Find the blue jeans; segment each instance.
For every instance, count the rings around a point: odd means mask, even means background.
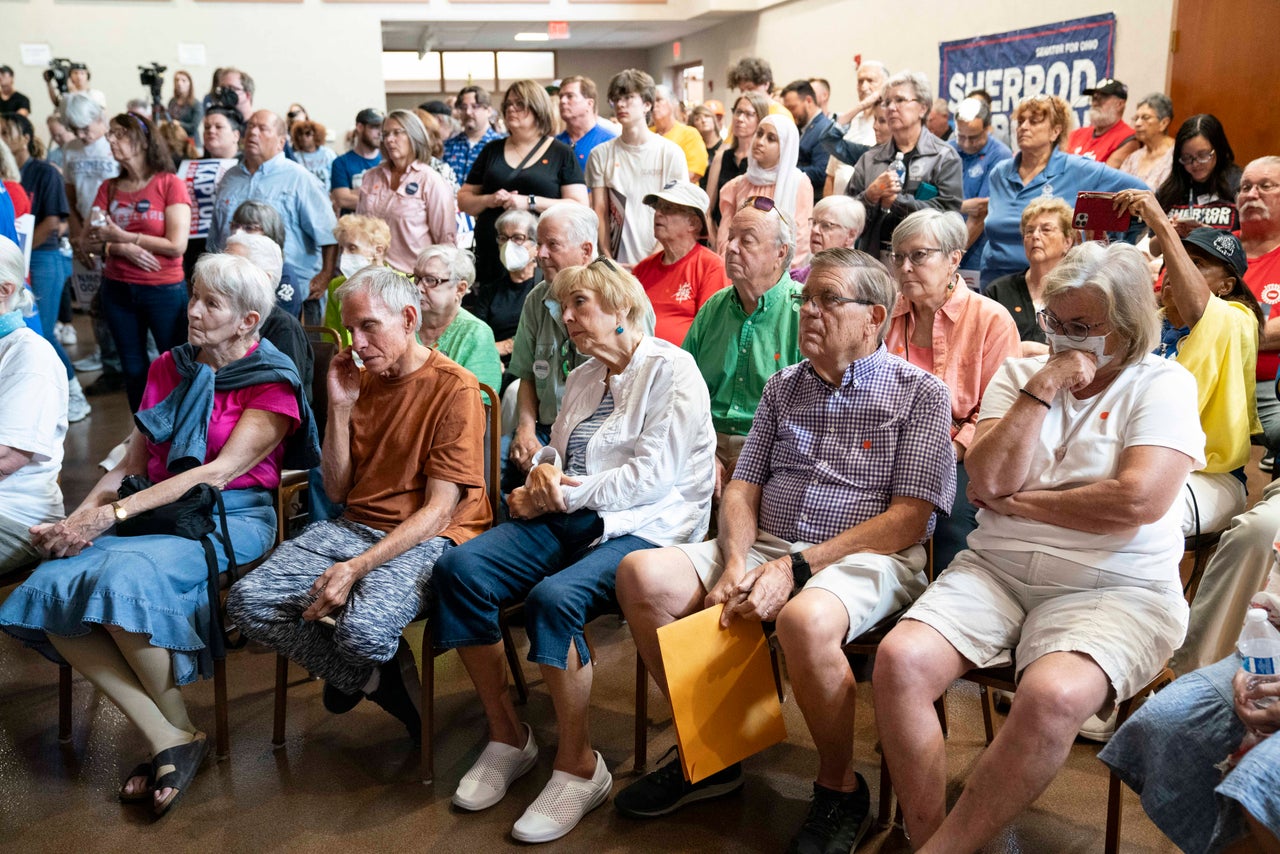
[[[138,285],[103,277],[100,291],[102,312],[119,352],[131,412],[137,413],[145,387],[150,363],[147,351],[147,332],[152,333],[159,353],[166,352],[187,340],[187,293],[185,281],[169,285]]]
[[[950,515],[937,517],[933,536],[934,544],[934,568],[935,574],[943,572],[959,552],[967,548],[967,536],[977,528],[976,509],[970,502],[966,495],[969,479],[963,463],[956,463],[956,492]]]
[[[42,321],[42,330],[45,338],[53,347],[67,374],[69,380],[75,378],[75,373],[67,356],[54,331],[65,283],[70,274],[70,260],[66,258],[56,249],[33,249],[31,255],[30,276],[32,289]]]
[[[520,520],[505,523],[445,553],[436,564],[432,580],[436,593],[433,611],[435,642],[441,648],[486,645],[501,641],[498,619],[500,607],[524,600],[526,625],[531,644],[528,660],[567,670],[569,643],[575,644],[583,664],[591,662],[583,630],[587,622],[616,609],[615,578],[617,565],[628,552],[655,546],[642,538],[627,535],[593,546],[603,531],[603,523],[594,511],[580,510],[570,514],[549,514],[530,521]]]

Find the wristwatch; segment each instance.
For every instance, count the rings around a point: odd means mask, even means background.
[[[812,572],[809,564],[803,555],[803,553],[798,551],[790,554],[793,577],[793,581],[797,588],[802,586],[811,577]]]
[[[536,206],[536,197],[533,193],[528,196],[528,209],[531,213],[535,210]]]
[[[116,501],[111,503],[114,515],[117,522],[122,522],[126,520],[129,515],[128,513],[119,501]]]

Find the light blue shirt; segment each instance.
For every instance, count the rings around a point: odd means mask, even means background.
[[[989,179],[992,168],[1013,156],[1009,147],[995,137],[988,127],[988,140],[981,150],[974,154],[969,154],[963,151],[955,139],[950,142],[960,156],[962,167],[962,179],[963,195],[965,199],[978,198],[987,198],[989,194]],[[969,249],[960,263],[962,269],[979,269],[987,241],[984,233]]]
[[[321,248],[337,243],[333,233],[336,220],[329,197],[309,171],[281,153],[264,162],[252,175],[242,161],[230,168],[219,183],[207,240],[207,250],[213,252],[222,251],[230,234],[233,215],[242,202],[252,200],[268,204],[280,214],[285,228],[284,273],[304,288],[322,268]]]

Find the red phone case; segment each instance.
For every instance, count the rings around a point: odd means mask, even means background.
[[[1129,213],[1116,211],[1113,206],[1116,192],[1083,191],[1078,194],[1073,217],[1073,225],[1076,229],[1109,232],[1123,232],[1128,230],[1132,219]]]

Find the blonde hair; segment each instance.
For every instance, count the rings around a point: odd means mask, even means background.
[[[1059,135],[1053,142],[1054,147],[1065,149],[1068,137],[1074,126],[1073,114],[1067,102],[1061,98],[1053,95],[1038,95],[1024,99],[1018,104],[1013,113],[1012,117],[1015,123],[1019,123],[1028,117],[1038,121],[1048,116],[1051,124],[1057,124],[1061,127]]]
[[[1074,241],[1073,210],[1063,199],[1056,197],[1045,197],[1041,196],[1029,202],[1022,212],[1020,224],[1020,231],[1024,231],[1033,220],[1045,215],[1054,215],[1061,230],[1065,236]]]
[[[603,309],[608,312],[624,311],[629,326],[643,330],[641,323],[648,300],[642,285],[632,274],[606,259],[599,259],[587,265],[567,267],[559,271],[549,289],[554,299],[563,304],[575,290],[585,290],[596,294]]]
[[[389,225],[382,219],[364,215],[348,214],[339,219],[334,230],[335,239],[340,243],[345,243],[350,241],[366,243],[371,246],[390,246],[391,236]]]

